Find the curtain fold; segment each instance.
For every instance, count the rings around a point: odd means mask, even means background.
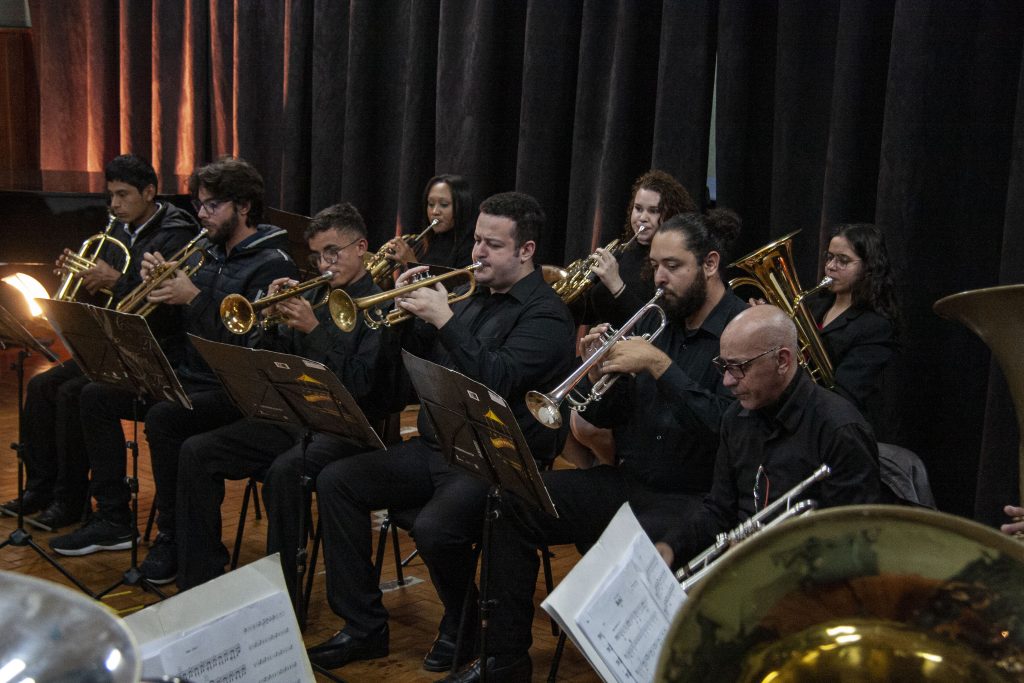
[[[103,162],[126,150],[152,158],[166,192],[181,191],[192,168],[224,153],[245,156],[264,173],[268,204],[308,215],[336,201],[353,201],[367,220],[372,248],[396,233],[423,228],[422,187],[435,172],[460,173],[470,180],[478,201],[493,192],[517,188],[538,196],[549,218],[538,260],[562,265],[621,233],[631,180],[652,166],[670,171],[699,199],[705,186],[709,138],[716,136],[718,203],[741,214],[745,226],[734,257],[792,230],[803,230],[794,243],[799,276],[808,287],[819,275],[830,228],[840,222],[874,221],[881,226],[904,279],[903,355],[888,374],[886,398],[896,422],[884,435],[924,457],[941,507],[994,523],[1016,489],[1016,430],[1005,384],[983,343],[964,328],[934,316],[932,302],[949,293],[1024,279],[1024,66],[1024,3],[1012,0],[952,4],[944,0],[689,0],[603,0],[495,2],[488,0],[71,0],[59,3],[30,0],[40,94],[40,174],[45,190],[102,190]],[[717,120],[710,119],[717,77]]]

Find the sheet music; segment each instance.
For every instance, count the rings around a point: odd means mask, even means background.
[[[685,600],[685,593],[636,519],[627,503],[622,506],[598,541],[542,604],[543,608],[557,620],[603,680],[624,683],[653,681],[661,647],[673,619]]]

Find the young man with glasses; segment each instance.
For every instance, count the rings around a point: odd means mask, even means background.
[[[133,396],[111,386],[93,382],[82,389],[81,416],[92,475],[92,494],[97,500],[97,511],[86,525],[72,533],[51,539],[51,548],[62,555],[83,555],[99,551],[126,549],[137,530],[131,526],[129,509],[130,491],[126,482],[125,441],[120,420],[146,416],[146,434],[151,456],[160,531],[139,571],[152,583],[168,583],[176,574],[175,524],[178,452],[185,438],[238,420],[241,416],[193,345],[186,344],[183,359],[174,367],[192,403],[192,411],[165,400],[135,407]],[[258,171],[242,159],[225,157],[196,170],[189,179],[189,190],[196,200],[199,218],[208,235],[205,261],[192,280],[179,270],[147,296],[150,302],[181,307],[186,331],[214,341],[249,346],[255,339],[256,332],[243,336],[231,334],[220,321],[219,304],[229,294],[238,292],[250,300],[262,295],[274,279],[297,276],[296,266],[287,252],[287,232],[274,226],[260,224],[263,208],[263,181]],[[143,277],[172,254],[145,253],[142,271]]]
[[[583,551],[595,542],[621,505],[628,501],[648,535],[656,540],[700,510],[702,496],[709,490],[720,419],[733,400],[727,389],[723,388],[710,361],[719,353],[719,338],[727,323],[747,305],[727,289],[719,271],[740,228],[739,218],[731,211],[717,210],[704,215],[685,212],[665,221],[653,236],[649,254],[655,286],[665,292],[658,302],[667,313],[667,326],[653,342],[636,337],[617,342],[589,378],[593,381],[604,375],[622,375],[601,400],[588,406],[584,414],[594,425],[613,429],[617,466],[544,472],[542,476],[560,516],[556,519],[525,509],[509,496],[492,532],[491,563],[501,571],[492,573],[492,595],[499,605],[490,620],[488,680],[512,681],[529,668],[534,589],[538,565],[537,545],[574,543]],[[476,681],[482,676],[480,661],[447,681]],[[650,333],[660,322],[657,315],[648,314],[633,334]],[[583,340],[584,348],[598,344],[601,325]]]
[[[220,504],[224,497],[224,479],[243,479],[254,475],[264,480],[263,494],[268,516],[268,553],[280,552],[285,576],[294,591],[295,552],[300,543],[299,518],[304,499],[299,488],[299,463],[306,462],[312,476],[343,452],[346,442],[328,434],[315,434],[304,455],[297,444],[299,435],[295,430],[247,419],[184,440],[179,456],[177,505],[178,535],[178,586],[182,591],[223,574],[229,556],[221,538]],[[327,289],[319,288],[268,307],[266,314],[281,318],[284,323],[267,329],[257,344],[262,348],[289,353],[326,364],[341,380],[371,421],[385,418],[387,396],[376,388],[381,333],[369,329],[359,317],[354,331],[342,332],[334,323],[327,305],[320,303],[328,290],[339,288],[355,299],[381,292],[366,272],[362,257],[368,248],[365,224],[357,209],[348,202],[325,208],[312,219],[305,232],[312,267],[321,274],[333,273]],[[273,281],[269,295],[297,282],[286,278]],[[272,465],[279,456],[282,463]]]
[[[658,547],[670,565],[686,562],[712,543],[717,533],[727,532],[779,498],[823,464],[828,464],[832,474],[806,493],[821,507],[880,502],[880,487],[877,446],[872,430],[854,406],[841,396],[814,383],[799,364],[799,345],[796,327],[785,313],[773,305],[759,305],[742,312],[726,328],[721,337],[721,354],[714,361],[725,387],[731,390],[737,401],[724,415],[711,492],[705,499],[701,511],[666,535]]]

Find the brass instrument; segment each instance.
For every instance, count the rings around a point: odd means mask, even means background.
[[[208,230],[204,227],[198,234],[169,259],[164,263],[158,265],[151,270],[147,277],[118,303],[116,310],[127,313],[133,313],[146,317],[156,308],[158,304],[147,301],[148,295],[166,281],[178,272],[183,272],[186,276],[191,277],[201,268],[206,258],[205,247],[198,246],[199,242],[207,237]],[[188,260],[198,254],[199,260],[191,265],[187,264]]]
[[[600,400],[621,375],[617,374],[604,375],[595,382],[587,396],[573,395],[573,389],[593,367],[603,360],[614,344],[630,333],[650,311],[660,315],[660,325],[654,332],[642,335],[645,340],[652,341],[657,338],[667,325],[666,312],[656,303],[665,291],[659,288],[649,302],[643,306],[617,330],[610,328],[601,336],[601,346],[588,355],[581,365],[553,390],[547,394],[534,390],[527,393],[525,401],[532,415],[543,425],[552,429],[558,429],[563,422],[559,409],[563,401],[568,400],[570,407],[578,412],[583,412],[590,403]]]
[[[466,299],[474,293],[477,283],[472,272],[482,265],[477,261],[467,267],[450,271],[436,276],[426,277],[401,287],[354,299],[344,290],[336,289],[331,292],[328,303],[332,318],[341,331],[350,332],[355,328],[358,312],[362,311],[366,325],[372,329],[392,326],[411,319],[413,315],[396,306],[386,313],[380,305],[422,287],[429,287],[454,277],[466,276],[470,288],[462,294],[448,293],[448,305]]]
[[[992,529],[954,515],[900,506],[867,505],[830,508],[794,519],[757,535],[732,549],[688,595],[664,639],[654,680],[664,683],[696,683],[706,681],[768,682],[937,681],[1021,681],[1024,670],[1024,545]]]
[[[364,255],[364,264],[374,283],[380,286],[401,266],[400,262],[387,258],[392,254],[386,242],[372,255]],[[434,219],[419,235],[402,235],[401,239],[405,240],[414,253],[428,234],[430,234],[441,219]]]
[[[567,305],[572,303],[585,293],[598,279],[593,272],[597,257],[596,252],[586,257],[574,261],[561,270],[559,278],[551,282],[553,289]],[[611,252],[613,256],[617,256],[630,246],[644,230],[649,228],[645,225],[641,225],[639,230],[628,241],[622,242],[618,237],[605,246],[605,250]],[[556,272],[552,266],[543,266],[547,269],[552,269],[545,272],[545,280]]]
[[[749,273],[753,277],[741,277],[730,280],[729,287],[733,289],[747,284],[759,290],[767,301],[784,311],[796,325],[800,343],[800,362],[816,382],[827,388],[833,388],[835,381],[833,366],[819,334],[817,324],[802,302],[806,297],[832,284],[832,278],[826,276],[812,289],[805,291],[801,287],[793,263],[791,239],[801,231],[797,230],[782,237],[732,263],[729,267],[738,267]]]
[[[685,564],[675,574],[687,593],[698,582],[731,547],[759,532],[815,509],[816,503],[810,500],[795,500],[809,487],[830,475],[831,471],[828,465],[822,465],[807,478],[792,488],[779,498],[730,531],[717,536],[714,544]]]
[[[234,334],[245,334],[256,324],[258,311],[284,300],[297,296],[307,291],[329,284],[335,274],[329,271],[319,276],[289,287],[285,287],[273,295],[268,295],[249,302],[242,294],[234,293],[225,297],[220,304],[220,316],[225,327]],[[265,317],[260,323],[264,330],[285,322],[283,316],[276,314]],[[312,307],[317,308],[328,301],[330,293],[328,290]]]
[[[1018,451],[1018,470],[1024,474],[1024,364],[1020,359],[1021,336],[1024,329],[1024,285],[1017,284],[966,291],[945,297],[935,302],[932,309],[943,318],[959,321],[970,329],[988,345],[1006,377],[1022,438]],[[1024,502],[1024,476],[1020,476],[1020,500]]]
[[[124,261],[121,268],[121,274],[127,273],[132,258],[129,249],[123,242],[110,235],[117,220],[113,214],[109,214],[108,222],[104,230],[87,238],[82,244],[77,253],[65,255],[63,265],[64,273],[58,289],[53,298],[62,301],[75,301],[82,283],[81,274],[87,270],[94,267],[102,252],[104,245],[108,243],[124,252]],[[98,290],[108,297],[103,307],[109,307],[113,301],[114,293],[110,288]]]

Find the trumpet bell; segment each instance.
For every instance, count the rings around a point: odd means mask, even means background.
[[[656,680],[678,682],[717,680],[744,681],[1012,681],[1024,677],[1024,545],[989,528],[946,513],[892,506],[851,506],[823,510],[771,528],[734,547],[693,590],[672,624],[661,651]]]
[[[254,307],[243,295],[235,293],[227,296],[222,300],[219,310],[222,322],[229,331],[238,335],[245,334],[254,326],[256,319],[256,313]]]
[[[534,417],[543,425],[551,429],[557,429],[561,427],[563,421],[559,410],[560,402],[556,401],[547,395],[531,389],[526,396],[526,403],[529,410]]]
[[[341,289],[335,289],[331,293],[328,299],[328,306],[332,319],[337,327],[345,332],[351,332],[355,327],[359,311],[354,301],[351,296]]]

